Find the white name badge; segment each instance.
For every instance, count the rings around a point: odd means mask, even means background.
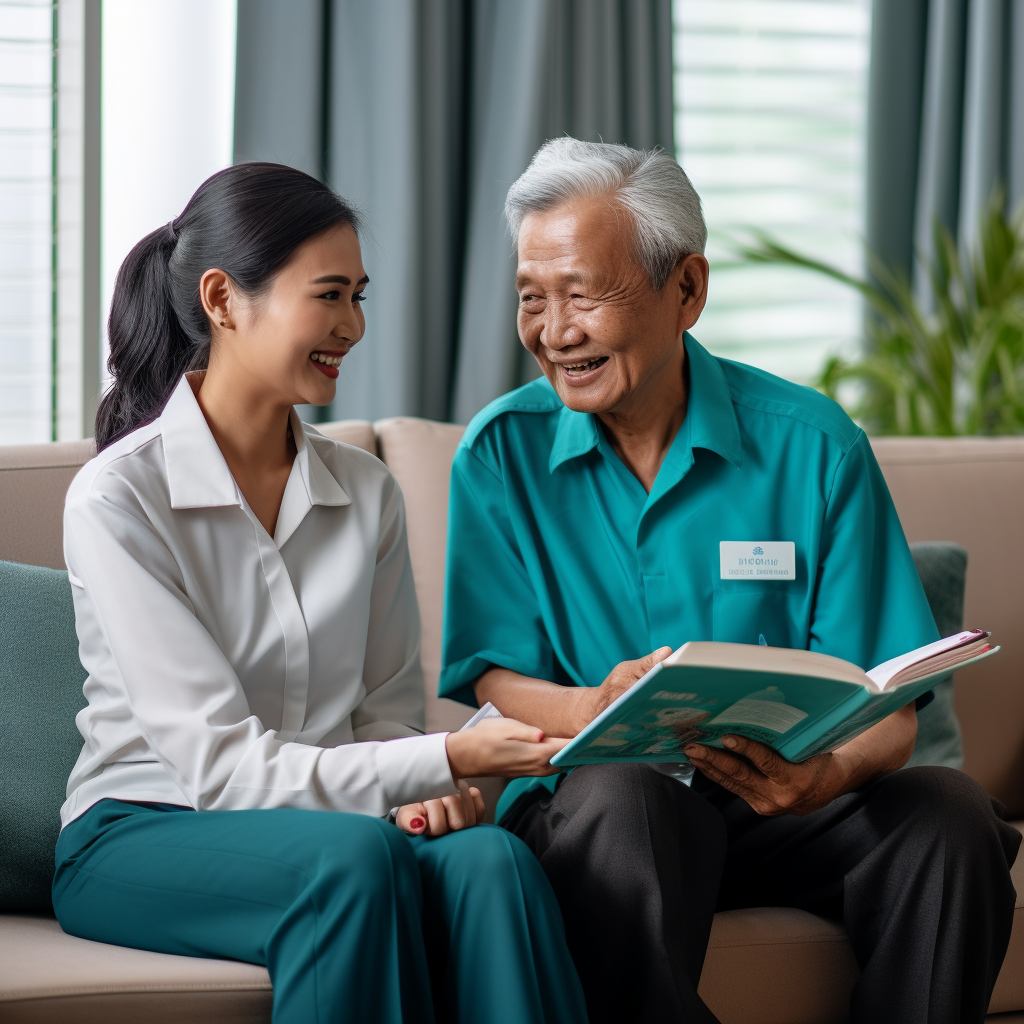
[[[722,579],[753,580],[796,580],[795,543],[791,541],[721,541],[720,546],[720,570]]]

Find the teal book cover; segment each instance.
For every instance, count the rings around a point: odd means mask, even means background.
[[[841,745],[924,693],[953,670],[994,653],[982,631],[968,631],[893,660],[867,673],[846,661],[813,652],[711,642],[688,643],[648,673],[599,715],[551,760],[559,768],[612,761],[666,763],[687,761],[682,749],[691,742],[720,747],[723,736],[734,734],[764,743],[795,763]]]

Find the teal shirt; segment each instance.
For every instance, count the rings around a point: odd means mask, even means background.
[[[442,665],[439,694],[476,706],[472,683],[492,665],[565,685],[598,686],[617,663],[697,639],[818,650],[868,668],[939,637],[891,498],[866,436],[835,403],[811,389],[792,384],[752,367],[713,357],[687,333],[688,411],[649,493],[617,457],[595,417],[567,409],[545,379],[500,397],[472,420],[456,453],[451,476]],[[796,580],[721,580],[719,542],[794,541]],[[554,780],[513,780],[498,806],[498,818],[528,789]]]

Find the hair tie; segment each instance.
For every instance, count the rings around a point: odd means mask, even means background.
[[[172,219],[165,227],[166,233],[172,244],[176,245],[178,238],[178,230],[176,226],[176,219]]]

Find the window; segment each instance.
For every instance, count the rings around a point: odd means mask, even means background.
[[[144,235],[177,214],[204,178],[232,161],[236,0],[73,0],[0,0],[0,444],[34,443],[90,436],[101,385],[101,321],[105,321],[115,274],[128,250]]]
[[[231,164],[233,147],[236,1],[229,0],[103,0],[103,307],[105,323],[117,271],[128,252],[141,238],[179,214],[197,187],[211,174]]]
[[[0,4],[0,382],[0,440],[9,443],[44,441],[56,437],[57,332],[55,255],[56,245],[56,170],[57,166],[56,67],[57,40],[56,7],[49,2],[25,2]]]
[[[842,286],[808,272],[772,266],[737,266],[729,242],[751,228],[764,230],[790,246],[858,273],[862,270],[865,122],[871,0],[674,0],[675,91],[677,156],[702,198],[709,229],[708,257],[713,267],[708,303],[694,334],[717,355],[748,362],[804,384],[815,378],[828,353],[858,345],[862,312],[858,297]]]
[[[84,368],[91,350],[95,363],[98,316],[97,302],[85,299],[91,275],[83,258],[90,242],[94,254],[98,244],[97,206],[86,201],[90,194],[98,195],[98,164],[86,160],[86,118],[98,114],[98,104],[89,102],[90,88],[99,79],[87,72],[98,52],[98,0],[0,0],[0,445],[80,438],[86,418],[85,385],[91,379],[95,385],[97,368],[90,375]],[[92,330],[86,328],[91,310]]]

